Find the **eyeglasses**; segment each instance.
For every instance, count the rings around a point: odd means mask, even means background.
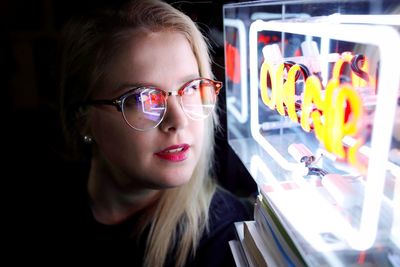
[[[84,103],[84,105],[111,105],[116,107],[118,111],[122,112],[124,119],[131,128],[140,131],[146,131],[157,127],[163,120],[167,111],[167,100],[169,96],[180,96],[180,104],[184,112],[190,119],[197,120],[204,119],[210,115],[216,104],[216,98],[222,86],[222,82],[212,80],[205,78],[197,78],[184,84],[180,89],[168,92],[152,86],[143,86],[133,88],[117,98],[110,100],[90,100]]]

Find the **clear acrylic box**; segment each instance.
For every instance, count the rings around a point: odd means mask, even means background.
[[[321,1],[257,1],[223,5],[226,79],[225,84],[229,143],[258,185],[260,193],[276,215],[308,266],[343,266],[368,264],[374,266],[400,266],[400,14],[400,1]]]

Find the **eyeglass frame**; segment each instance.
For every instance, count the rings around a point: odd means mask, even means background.
[[[161,123],[164,119],[168,106],[167,101],[169,96],[184,96],[183,92],[186,87],[191,83],[198,80],[206,80],[214,85],[215,91],[215,96],[217,96],[222,88],[224,84],[220,81],[212,80],[213,79],[199,77],[191,80],[183,84],[178,90],[166,91],[159,88],[155,86],[140,86],[134,87],[129,90],[121,95],[115,98],[111,99],[93,99],[95,100],[90,99],[86,101],[82,104],[83,106],[92,105],[110,105],[116,107],[117,111],[121,112],[125,122],[133,129],[139,131],[146,131],[157,128]],[[133,126],[128,122],[123,110],[123,105],[127,97],[131,95],[136,91],[143,88],[150,89],[155,89],[162,92],[163,96],[165,99],[165,111],[162,117],[158,123],[154,126],[150,128],[146,129],[140,129]],[[183,109],[182,102],[182,97],[180,103],[182,109],[186,116],[187,116],[191,119],[195,120],[186,114],[185,110]]]

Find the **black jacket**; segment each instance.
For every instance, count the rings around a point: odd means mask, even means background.
[[[87,192],[84,179],[70,179],[67,183],[55,183],[49,198],[45,197],[43,201],[44,207],[39,208],[38,221],[32,224],[33,236],[29,235],[31,239],[28,243],[31,251],[40,251],[35,253],[31,259],[45,265],[57,266],[62,265],[110,266],[141,266],[145,247],[145,235],[140,241],[130,238],[131,229],[138,217],[133,217],[118,225],[104,225],[94,220],[88,201]],[[204,233],[197,248],[195,258],[188,259],[186,266],[235,266],[228,242],[236,238],[234,222],[251,219],[252,207],[249,201],[240,199],[231,193],[219,187],[213,196],[209,211],[209,231]],[[174,254],[168,256],[165,266],[174,266]],[[75,173],[70,169],[68,172]]]

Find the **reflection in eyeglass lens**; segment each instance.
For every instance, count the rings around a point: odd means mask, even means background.
[[[185,88],[182,97],[182,102],[184,110],[189,117],[193,119],[202,119],[208,116],[214,107],[215,101],[215,89],[213,84],[207,80],[195,80],[186,87]]]
[[[134,93],[126,98],[124,104],[124,115],[130,124],[138,128],[145,127],[151,127],[153,124],[157,124],[163,116],[165,109],[165,104],[164,97],[162,93],[155,89],[145,88]]]
[[[151,116],[155,116],[159,117],[159,116],[165,108],[164,105],[164,98],[161,92],[158,91],[154,89],[146,89],[140,93],[140,99],[142,106],[142,112],[146,114]]]
[[[163,118],[167,108],[166,97],[164,92],[156,88],[143,87],[126,97],[123,106],[123,114],[128,123],[133,127],[137,129],[149,129],[155,127]],[[204,79],[196,79],[188,84],[180,91],[181,103],[183,109],[186,115],[191,119],[198,120],[206,118],[212,111],[216,101],[215,86],[211,81]]]

